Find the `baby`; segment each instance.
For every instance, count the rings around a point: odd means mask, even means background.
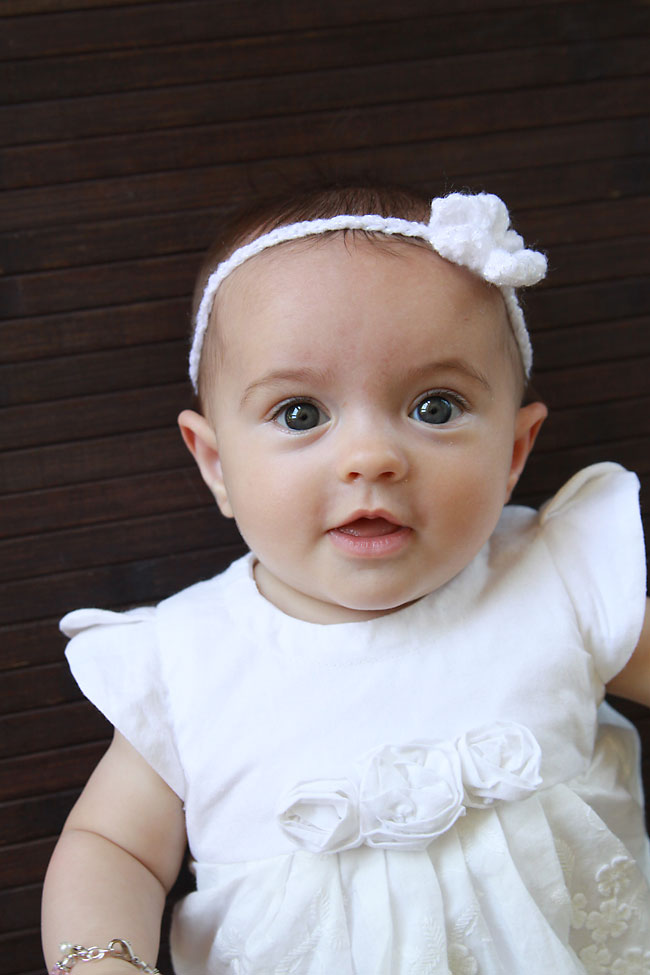
[[[247,215],[211,253],[199,281],[190,372],[201,406],[178,417],[182,435],[223,515],[234,519],[251,552],[223,573],[151,607],[122,614],[82,609],[64,618],[69,660],[80,687],[115,725],[115,738],[69,817],[47,873],[43,917],[44,954],[59,974],[83,959],[100,961],[102,975],[125,971],[125,961],[148,973],[156,956],[162,910],[188,842],[198,887],[176,908],[171,945],[177,975],[317,975],[528,975],[650,972],[650,872],[634,730],[603,702],[605,688],[650,704],[650,629],[644,628],[645,578],[635,476],[607,462],[580,472],[539,512],[507,504],[547,413],[544,404],[524,398],[533,355],[515,288],[541,280],[547,263],[510,228],[506,206],[495,196],[454,194],[431,202],[410,191],[368,188],[324,191]]]

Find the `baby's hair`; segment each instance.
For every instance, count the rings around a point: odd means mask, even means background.
[[[350,215],[374,214],[426,224],[431,214],[431,199],[429,195],[410,188],[389,184],[369,184],[331,184],[299,190],[289,195],[274,198],[262,197],[235,211],[223,221],[219,234],[207,252],[198,274],[193,295],[192,320],[194,324],[207,281],[217,266],[241,247],[278,228],[299,222],[333,218],[343,213]],[[220,358],[217,329],[208,327],[200,362],[197,380],[199,407],[204,413],[207,406],[205,391],[213,386],[217,378],[216,369]],[[521,355],[510,327],[504,329],[504,344],[523,393],[526,385],[521,363]],[[344,233],[362,234],[365,238],[386,247],[388,238],[368,231],[355,229]],[[423,246],[420,240],[396,235],[398,239],[416,246]]]

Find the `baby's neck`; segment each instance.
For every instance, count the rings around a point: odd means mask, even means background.
[[[263,597],[287,615],[306,622],[323,625],[368,621],[396,612],[405,607],[399,606],[386,609],[363,610],[347,607],[313,598],[309,595],[285,586],[257,560],[252,568],[257,589]]]

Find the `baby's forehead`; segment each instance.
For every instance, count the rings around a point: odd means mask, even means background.
[[[433,336],[438,319],[459,321],[453,343],[456,348],[469,348],[480,332],[493,335],[500,346],[506,342],[500,332],[510,332],[506,309],[499,289],[488,284],[466,268],[446,261],[425,242],[415,242],[363,234],[339,234],[288,242],[260,253],[237,268],[223,283],[215,302],[209,330],[217,332],[217,343],[209,342],[224,368],[240,353],[263,340],[269,349],[282,348],[309,350],[334,341],[345,350],[357,330],[390,315],[395,331],[383,332],[382,347],[398,347],[414,322],[422,323],[420,332],[430,329]]]
[[[379,273],[374,287],[402,288],[404,300],[417,300],[422,290],[417,285],[435,271],[434,289],[444,292],[448,290],[463,294],[468,304],[474,302],[501,310],[504,306],[499,290],[465,267],[451,262],[442,257],[425,241],[415,238],[404,238],[360,231],[341,231],[289,241],[263,251],[248,260],[229,275],[218,291],[213,308],[213,318],[223,320],[233,305],[283,301],[289,303],[294,295],[301,294],[310,284],[310,279],[326,279],[335,288],[338,281],[349,278],[361,261],[364,266],[373,265],[380,268],[389,262],[398,268],[384,284]]]

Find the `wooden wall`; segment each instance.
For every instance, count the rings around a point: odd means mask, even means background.
[[[453,188],[488,189],[504,195],[524,236],[549,251],[551,274],[526,301],[537,352],[537,386],[553,411],[518,496],[536,504],[583,464],[613,458],[639,471],[648,510],[650,419],[648,297],[647,63],[650,11],[646,3],[531,0],[241,0],[0,0],[1,251],[0,490],[0,973],[39,972],[38,904],[42,875],[65,814],[107,742],[108,726],[78,694],[66,671],[56,621],[66,610],[85,605],[116,607],[155,600],[226,565],[241,547],[233,528],[219,519],[174,429],[176,413],[191,400],[185,370],[188,298],[197,261],[224,209],[250,195],[307,174],[354,176],[365,173],[414,183],[434,194]],[[649,725],[641,709],[627,708],[647,735]]]

